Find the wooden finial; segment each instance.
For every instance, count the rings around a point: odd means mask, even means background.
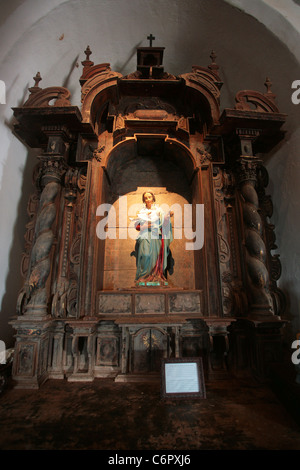
[[[212,64],[216,64],[215,60],[217,56],[216,55],[215,51],[213,49],[210,55],[211,61],[212,59]]]
[[[28,89],[31,94],[37,93],[38,92],[42,90],[39,86],[39,82],[43,79],[38,71],[33,79],[35,83],[33,87],[31,87]]]
[[[207,67],[211,70],[217,73],[217,72],[219,68],[220,67],[216,64],[216,60],[217,56],[214,50],[213,49],[210,55],[211,61],[212,61],[210,65]]]
[[[264,83],[267,89],[267,93],[270,94],[268,93],[272,93],[271,90],[272,83],[269,77],[267,77],[265,83]]]
[[[86,55],[86,61],[87,61],[91,60],[89,58],[92,53],[91,49],[90,51],[90,47],[89,44],[84,52]]]
[[[89,45],[88,45],[84,52],[86,56],[86,58],[85,60],[81,62],[84,67],[84,70],[94,65],[94,63],[90,60],[90,56],[92,53],[92,52]]]
[[[267,90],[267,92],[265,94],[267,97],[275,102],[276,95],[271,91],[272,83],[269,77],[267,77],[265,82],[264,85],[266,86]]]
[[[34,87],[39,87],[39,83],[42,79],[41,74],[40,76],[40,72],[37,72],[36,76],[34,77],[33,78],[34,82],[35,81]]]

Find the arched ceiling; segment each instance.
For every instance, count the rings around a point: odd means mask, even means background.
[[[295,48],[295,44],[299,44],[300,30],[300,0],[250,0],[222,0],[229,4],[254,17],[283,42],[300,62],[300,50]],[[2,2],[1,9],[0,27],[2,31],[2,36],[5,40],[1,41],[0,50],[0,63],[13,46],[22,36],[25,32],[58,7],[67,4],[78,3],[73,0],[55,0],[40,2],[33,0],[15,0],[11,1]]]
[[[40,2],[33,0],[13,0],[2,5],[1,37],[6,39],[0,43],[0,60],[2,64],[2,78],[7,84],[8,99],[11,86],[15,100],[22,100],[26,95],[28,86],[33,86],[32,76],[40,70],[43,80],[40,87],[60,85],[70,88],[73,104],[80,105],[80,91],[78,83],[82,68],[81,64],[86,46],[90,45],[93,53],[91,59],[96,63],[109,62],[113,70],[122,74],[134,72],[136,65],[136,46],[147,45],[147,36],[151,31],[156,37],[155,45],[165,46],[164,66],[166,71],[175,75],[190,72],[193,65],[208,65],[210,61],[210,51],[215,48],[220,69],[220,75],[224,81],[221,100],[224,106],[233,106],[235,93],[243,87],[264,91],[264,82],[268,74],[276,82],[281,62],[287,51],[295,65],[298,52],[294,45],[300,43],[293,38],[293,34],[299,38],[299,32],[292,25],[296,17],[295,8],[300,9],[292,0],[253,0],[249,2],[242,0],[144,0],[88,0],[55,0]],[[281,72],[285,76],[286,86],[290,88],[290,75],[294,73],[291,69]],[[280,11],[278,3],[291,6]],[[274,39],[278,61],[274,60]],[[284,41],[284,33],[289,37]]]
[[[224,0],[228,3],[240,9],[255,18],[264,25],[287,46],[300,62],[300,48],[295,48],[295,44],[299,44],[300,34],[300,0],[250,0]]]

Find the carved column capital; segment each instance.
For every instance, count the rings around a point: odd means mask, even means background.
[[[257,179],[257,172],[258,168],[262,163],[260,159],[254,155],[253,146],[256,140],[260,133],[260,131],[256,129],[240,128],[236,128],[236,135],[238,136],[239,144],[239,156],[236,160],[236,171],[238,183],[242,184],[246,182],[256,183]]]
[[[37,180],[38,185],[42,189],[50,182],[62,183],[63,176],[67,170],[67,165],[63,156],[59,155],[53,155],[45,154],[39,157],[40,162],[39,173]]]
[[[258,157],[252,156],[246,156],[242,155],[237,159],[236,170],[237,178],[237,182],[241,185],[247,182],[254,184],[256,184],[257,180],[257,176],[258,168],[261,166],[262,162]]]

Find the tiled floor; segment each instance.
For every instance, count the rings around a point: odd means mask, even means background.
[[[0,449],[5,450],[136,450],[278,450],[300,450],[300,428],[269,388],[250,379],[233,379],[206,383],[206,399],[191,399],[175,400],[161,398],[159,383],[116,383],[110,380],[97,379],[91,383],[70,383],[64,380],[49,380],[38,390],[18,390],[8,386],[0,396]]]

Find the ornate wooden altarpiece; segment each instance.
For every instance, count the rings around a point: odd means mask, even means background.
[[[220,111],[220,92],[222,84],[213,52],[209,67],[193,66],[191,72],[176,76],[165,72],[163,66],[164,47],[137,48],[137,71],[127,76],[112,71],[108,62],[96,65],[90,60],[91,50],[87,47],[81,79],[82,109],[71,104],[69,91],[62,87],[40,88],[38,73],[28,99],[22,106],[13,109],[16,120],[15,134],[30,147],[41,149],[34,175],[35,188],[29,200],[25,250],[21,267],[25,282],[17,301],[17,315],[11,322],[16,332],[13,378],[19,388],[35,388],[48,378],[87,381],[102,377],[112,377],[120,381],[154,376],[160,371],[161,358],[202,357],[207,379],[224,376],[229,372],[250,371],[263,378],[267,376],[269,363],[281,360],[281,342],[286,299],[275,283],[280,276],[280,260],[271,252],[276,248],[274,227],[269,220],[272,214],[272,201],[265,191],[269,179],[262,159],[283,137],[282,125],[287,117],[278,111],[268,79],[265,93],[248,90],[237,93],[234,107]],[[187,250],[185,237],[174,239],[171,245],[171,260],[168,270],[168,287],[135,286],[134,239],[123,235],[130,232],[121,213],[125,195],[128,206],[140,203],[145,188],[154,192],[159,204],[204,205],[204,245],[197,250]],[[98,212],[104,204],[111,204],[117,216],[115,229],[121,236],[99,239],[96,228],[106,214]]]

